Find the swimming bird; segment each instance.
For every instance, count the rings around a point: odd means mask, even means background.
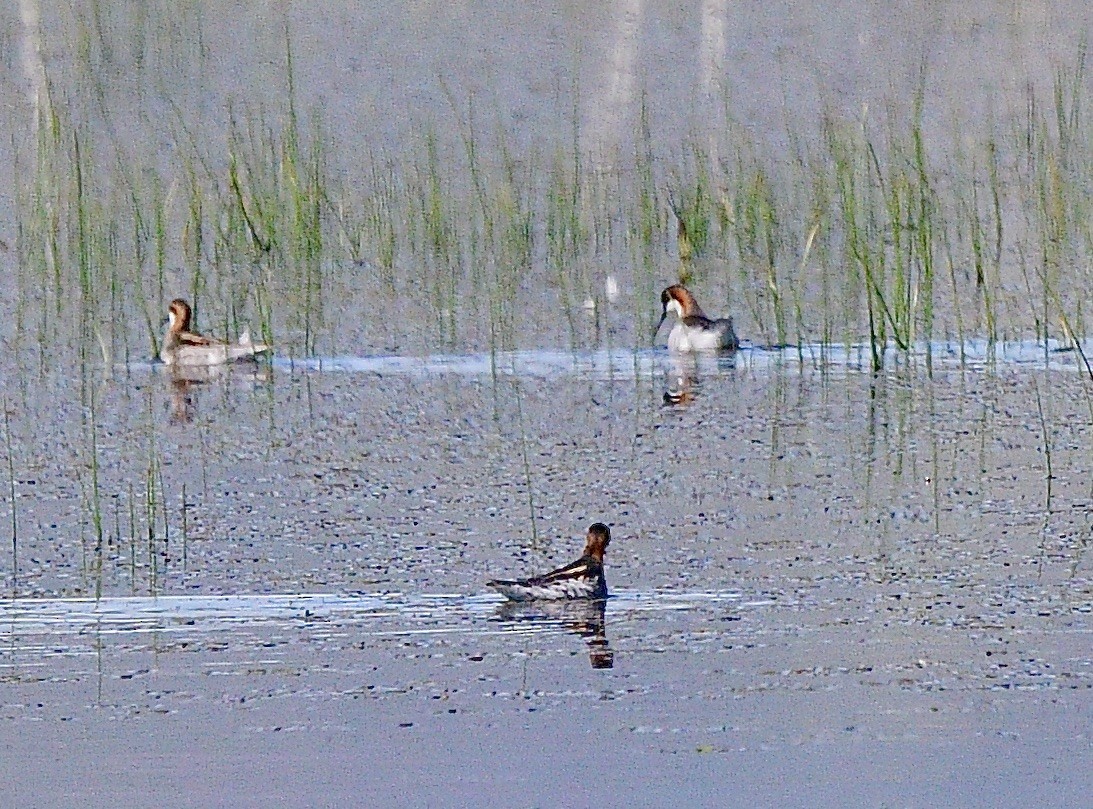
[[[189,304],[184,299],[178,298],[170,303],[168,310],[168,322],[160,357],[165,364],[175,366],[213,366],[255,357],[256,355],[273,351],[270,346],[252,342],[248,331],[244,331],[238,343],[228,343],[190,331],[192,314]]]
[[[546,574],[521,580],[493,580],[486,583],[512,601],[579,599],[606,599],[608,594],[603,565],[604,553],[610,541],[610,529],[602,523],[594,523],[588,530],[587,539],[583,554],[577,561]]]
[[[683,286],[677,284],[665,288],[661,293],[662,316],[654,333],[654,337],[671,311],[678,319],[668,336],[668,349],[677,352],[689,352],[736,351],[740,344],[734,332],[732,318],[712,319],[707,317],[689,290]]]

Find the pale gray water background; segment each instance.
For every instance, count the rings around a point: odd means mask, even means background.
[[[18,543],[12,554],[10,509],[0,509],[0,565],[8,597],[0,607],[0,803],[4,806],[457,806],[494,804],[584,806],[1081,806],[1092,792],[1093,433],[1089,380],[1066,344],[932,345],[932,377],[921,349],[872,377],[868,348],[745,349],[735,360],[680,365],[648,345],[634,314],[645,306],[623,266],[621,304],[577,314],[575,341],[551,287],[537,276],[521,292],[520,353],[483,354],[483,324],[466,326],[454,351],[438,349],[428,306],[367,287],[371,272],[331,274],[321,357],[306,357],[276,306],[272,316],[288,346],[272,365],[177,381],[148,363],[147,330],[134,313],[112,353],[74,356],[80,323],[59,323],[54,343],[27,342],[9,302],[36,300],[12,250],[6,250],[1,370]],[[1059,64],[1072,64],[1091,25],[1087,2],[836,4],[616,4],[529,9],[494,3],[345,4],[318,16],[310,5],[105,3],[45,6],[24,0],[2,14],[0,239],[16,244],[15,190],[34,135],[29,90],[47,72],[60,105],[129,150],[175,166],[178,119],[221,158],[229,105],[239,114],[284,102],[284,21],[291,23],[299,103],[321,108],[335,145],[326,157],[349,175],[368,149],[395,154],[427,123],[452,153],[460,150],[453,106],[471,97],[521,148],[567,140],[576,108],[582,151],[631,150],[643,87],[658,156],[679,157],[684,138],[721,124],[710,108],[726,96],[760,148],[783,149],[787,127],[813,139],[823,109],[852,118],[910,98],[926,59],[926,132],[935,148],[954,149],[1021,109],[1029,86],[1047,95]],[[504,609],[483,582],[571,561],[594,519],[612,525],[606,609]],[[172,252],[166,299],[190,283]],[[225,302],[210,292],[204,326],[223,323]],[[733,303],[743,338],[759,331]],[[0,500],[12,504],[4,463]]]

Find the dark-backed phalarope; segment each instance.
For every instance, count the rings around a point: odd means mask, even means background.
[[[610,542],[610,529],[602,523],[594,523],[588,530],[587,539],[583,554],[577,561],[546,574],[521,580],[495,580],[488,582],[488,586],[495,588],[507,598],[514,601],[577,599],[606,599],[608,594],[603,564],[605,550]]]

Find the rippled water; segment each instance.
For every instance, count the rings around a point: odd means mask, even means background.
[[[1055,345],[937,345],[922,351],[874,376],[865,349],[747,347],[734,358],[673,359],[663,351],[331,358],[236,369],[205,379],[180,380],[149,366],[118,367],[109,378],[86,380],[95,390],[94,449],[88,412],[28,393],[11,415],[19,546],[3,563],[11,596],[0,607],[0,677],[6,693],[0,716],[35,745],[31,763],[58,753],[56,727],[83,728],[75,759],[103,754],[94,740],[109,728],[121,749],[149,744],[149,734],[213,739],[237,752],[243,739],[292,770],[335,744],[366,761],[430,761],[430,776],[352,775],[320,766],[322,794],[339,804],[364,787],[380,803],[433,794],[443,804],[471,803],[494,758],[520,769],[498,787],[518,801],[525,781],[600,755],[613,762],[602,793],[670,804],[672,791],[642,768],[657,760],[678,776],[698,767],[702,784],[731,772],[756,801],[773,794],[764,771],[796,784],[798,767],[838,773],[851,754],[873,772],[891,772],[893,755],[919,761],[931,777],[959,781],[952,755],[1002,795],[997,762],[1042,757],[1072,774],[1052,792],[1065,803],[1084,789],[1093,660],[1090,655],[1093,426],[1080,357]],[[487,578],[540,571],[575,558],[586,526],[596,519],[612,524],[607,605],[506,605],[483,586]],[[160,741],[158,765],[167,779],[184,778],[184,760],[218,773],[228,760]],[[302,794],[284,774],[241,779],[255,800]],[[835,802],[842,775],[809,786],[818,802]],[[97,459],[102,542],[91,509],[92,452]],[[855,792],[866,804],[893,794],[880,780]],[[566,738],[569,752],[542,753],[543,739]],[[121,797],[140,783],[130,774],[114,782]],[[74,381],[50,376],[43,384],[58,389]]]

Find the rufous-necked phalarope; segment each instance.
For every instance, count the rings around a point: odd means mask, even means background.
[[[192,313],[189,305],[184,299],[175,299],[170,303],[168,311],[168,324],[159,358],[167,365],[180,366],[212,366],[252,358],[258,354],[270,352],[272,347],[252,341],[247,330],[242,334],[238,343],[227,343],[190,331]]]
[[[495,580],[488,582],[488,586],[495,588],[507,598],[514,601],[578,599],[606,599],[608,594],[603,565],[604,553],[610,541],[610,529],[602,523],[595,523],[588,528],[587,540],[582,557],[573,563],[546,574],[521,580]]]
[[[732,318],[712,319],[707,317],[689,290],[679,284],[666,287],[661,294],[663,313],[655,331],[654,337],[671,311],[679,320],[673,327],[668,338],[668,349],[677,352],[689,352],[734,351],[740,346],[733,329]]]

